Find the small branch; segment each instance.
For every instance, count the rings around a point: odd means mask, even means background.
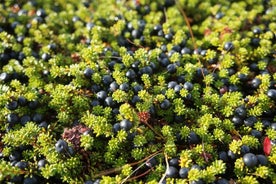
[[[150,172],[152,171],[152,169],[148,169],[148,170],[141,174],[128,179],[127,181],[131,181],[144,176]]]
[[[163,10],[165,18],[165,22],[167,22],[168,18],[167,19],[166,8],[163,9]]]
[[[93,176],[96,178],[106,175],[112,174],[118,172],[120,172],[123,168],[121,167],[117,167],[119,168],[114,168],[102,171],[101,171],[97,174]],[[155,156],[160,154],[163,150],[160,150],[148,156],[143,159],[136,162],[131,163],[128,165],[133,166],[134,166],[146,161],[147,160],[152,157],[156,157]]]
[[[146,122],[143,123],[145,124],[157,135],[163,139],[165,138],[155,130],[151,125]]]
[[[128,176],[121,182],[121,184],[125,183],[127,180],[128,182],[128,180],[131,176],[132,175],[137,171],[143,166],[147,163],[145,162],[138,167]],[[150,168],[149,170],[145,172],[140,175],[136,176],[130,179],[132,180],[140,177],[148,173],[149,171],[150,173]],[[159,153],[157,154],[156,154],[149,158],[148,156],[147,159],[148,160],[149,160],[153,158],[159,154],[161,154]]]
[[[120,59],[122,59],[122,57],[112,56],[100,56],[99,55],[100,59],[107,58]]]
[[[160,180],[158,184],[162,184],[166,176],[167,171],[169,168],[168,157],[166,153],[164,153],[165,156],[166,168],[165,172]]]
[[[194,37],[193,32],[191,28],[191,26],[189,22],[188,18],[186,14],[181,7],[181,6],[178,0],[175,0],[175,4],[176,3],[179,10],[182,15],[183,16],[186,23],[188,27],[190,35],[191,35],[192,41],[194,48],[195,49],[197,49],[197,47]]]
[[[145,161],[160,154],[163,150],[158,150],[160,151],[156,151],[156,152],[152,154],[137,162],[129,164],[132,166],[136,165]]]
[[[180,4],[178,0],[175,0],[175,2],[177,6],[185,21],[188,27],[189,32],[191,36],[192,41],[194,49],[195,49],[196,51],[197,47],[194,36],[190,23],[186,14],[183,9],[182,9]],[[201,70],[202,75],[205,79],[205,76],[202,68]],[[201,62],[199,57],[197,57],[198,62],[202,64],[202,62]]]
[[[112,174],[118,172],[122,170],[122,167],[117,167],[119,168],[114,168],[106,170],[100,172],[94,176],[96,178],[106,175]]]
[[[126,40],[133,45],[140,48],[146,48],[142,46],[133,42],[129,39],[127,38]]]
[[[129,175],[121,182],[121,184],[125,183],[131,176],[132,175],[142,167],[146,164],[146,162],[142,164],[138,167]]]

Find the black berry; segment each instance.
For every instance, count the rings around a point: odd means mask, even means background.
[[[14,100],[10,102],[6,105],[6,107],[7,109],[12,110],[13,110],[17,109],[18,105],[18,102]]]
[[[177,177],[179,172],[175,167],[171,166],[169,166],[166,171],[166,177],[172,178],[176,178]]]
[[[122,129],[126,131],[130,130],[132,127],[132,122],[126,119],[123,119],[120,123],[121,130]]]
[[[189,177],[188,176],[189,168],[180,168],[179,172],[179,176],[184,179],[185,178]]]
[[[229,51],[233,50],[234,48],[234,46],[232,42],[226,42],[224,45],[224,50]]]
[[[165,110],[169,108],[171,106],[171,102],[167,99],[166,99],[162,101],[160,105],[160,108]]]
[[[275,100],[276,102],[276,89],[270,89],[269,91],[268,89],[267,96],[273,100]]]
[[[91,78],[91,77],[94,72],[91,68],[86,68],[83,73],[86,78]]]
[[[257,123],[258,120],[257,119],[255,116],[251,116],[247,118],[244,120],[244,123],[246,126],[253,127],[255,123]]]
[[[265,166],[268,164],[268,160],[266,156],[264,155],[259,154],[257,155],[256,156],[259,164]]]
[[[61,139],[59,139],[55,145],[55,148],[58,153],[66,153],[68,150],[68,146],[67,142]]]
[[[258,160],[255,154],[251,153],[246,153],[243,157],[243,161],[246,166],[250,168],[252,168],[256,166],[258,162]]]

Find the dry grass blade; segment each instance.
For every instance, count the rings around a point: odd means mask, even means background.
[[[182,15],[185,21],[185,23],[186,23],[191,37],[193,46],[195,51],[196,50],[198,49],[194,36],[189,20],[186,14],[178,0],[175,0],[175,4],[176,2],[177,7]],[[202,75],[205,79],[205,75],[202,68],[201,70]],[[200,64],[202,64],[202,62],[200,60],[198,56],[197,59]]]

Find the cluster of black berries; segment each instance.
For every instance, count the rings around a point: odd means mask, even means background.
[[[31,1],[6,1],[0,5],[0,52],[0,99],[5,102],[0,102],[0,145],[0,165],[8,161],[10,169],[19,168],[21,172],[12,177],[7,171],[1,181],[26,184],[47,183],[65,183],[79,179],[79,183],[94,184],[120,180],[119,172],[124,164],[134,165],[140,161],[135,159],[144,157],[145,150],[150,153],[158,151],[162,154],[145,161],[145,166],[128,179],[140,182],[159,179],[163,176],[152,174],[163,166],[165,177],[169,181],[183,180],[195,184],[204,183],[208,179],[189,180],[189,172],[195,169],[201,172],[217,159],[222,160],[226,167],[226,172],[217,176],[214,183],[221,184],[244,181],[242,177],[252,176],[255,182],[270,183],[275,177],[275,160],[273,162],[276,125],[275,121],[276,111],[276,62],[275,58],[276,40],[274,17],[275,3],[269,0],[258,3],[234,1],[211,1],[201,2],[168,0],[162,1],[86,1],[71,0],[68,4],[50,1]],[[16,136],[30,121],[38,126],[41,134],[47,133],[53,141],[52,148],[58,156],[56,163],[50,163],[47,155],[36,148],[33,144],[15,147],[1,141],[7,136]],[[180,168],[181,153],[187,150],[193,151],[204,145],[211,146],[214,150],[202,151],[202,155],[192,158],[190,166]],[[61,168],[55,168],[56,165],[74,158],[87,166],[75,167],[75,163],[71,164],[74,175],[60,176]],[[92,136],[96,143],[86,151],[81,147],[81,137],[86,135]],[[55,103],[55,89],[58,85],[73,90],[69,93],[60,93],[57,101],[63,98],[67,100]],[[95,124],[104,122],[111,130],[104,136],[105,130],[99,130]],[[168,143],[170,139],[172,150],[165,148],[171,155],[165,158],[164,147]],[[265,167],[270,176],[262,177],[258,172]],[[88,114],[100,121],[90,122],[84,118]],[[201,120],[211,124],[205,131],[200,124]],[[88,105],[82,113],[79,106],[88,101]],[[53,166],[52,177],[43,178]],[[140,139],[149,138],[138,146],[134,142]],[[224,135],[214,135],[214,129],[223,131]],[[116,138],[122,140],[122,144],[113,145]],[[239,143],[245,141],[239,148],[234,146],[235,141]],[[214,124],[215,119],[221,121],[220,125]],[[67,118],[76,122],[63,122]],[[234,103],[231,96],[238,97]],[[99,109],[109,114],[100,114]],[[146,100],[143,94],[151,97]],[[112,172],[108,169],[117,166]],[[243,168],[240,174],[238,168]],[[228,95],[230,99],[223,99]],[[111,177],[101,177],[107,175]]]

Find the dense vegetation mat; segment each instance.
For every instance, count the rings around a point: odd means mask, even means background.
[[[276,59],[276,1],[262,0],[230,1],[218,0],[31,0],[1,1],[0,11],[0,183],[44,184],[79,183],[186,183],[196,184],[207,183],[225,184],[230,183],[254,184],[259,183],[275,183],[276,179],[276,122]]]

